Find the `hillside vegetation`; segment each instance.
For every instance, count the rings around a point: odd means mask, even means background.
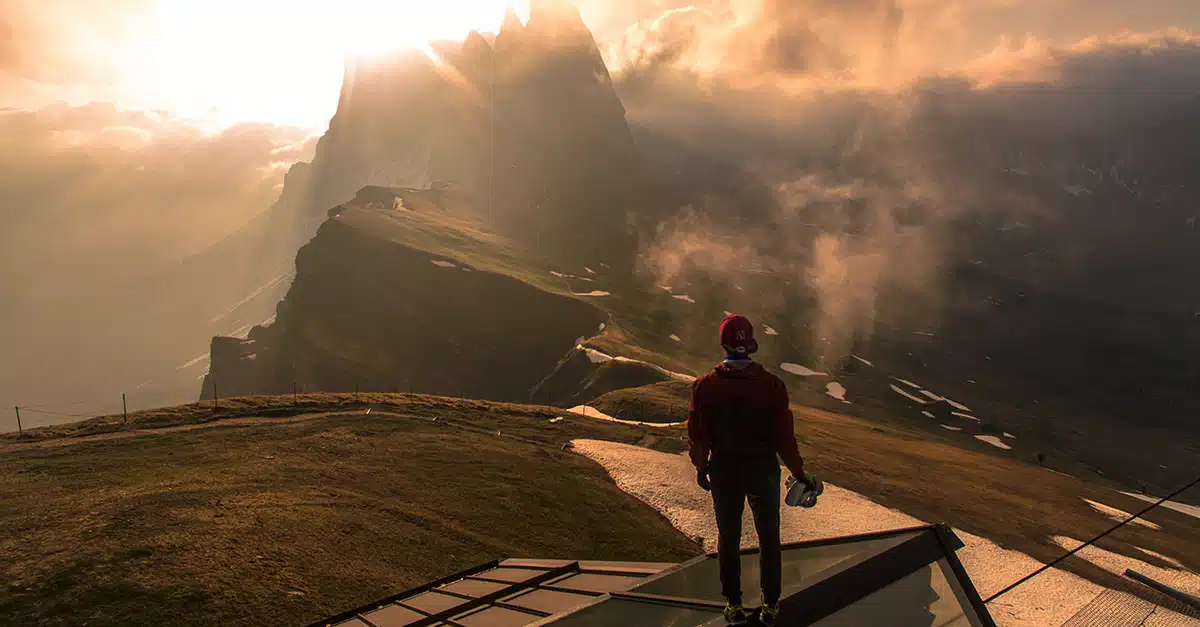
[[[0,551],[16,557],[4,572],[14,593],[0,604],[0,614],[40,620],[62,612],[70,624],[107,625],[143,611],[185,625],[189,603],[214,604],[223,624],[242,624],[243,604],[268,599],[270,611],[297,621],[360,603],[500,554],[676,560],[696,550],[657,516],[616,492],[600,470],[561,449],[572,439],[585,438],[631,443],[675,454],[685,451],[684,428],[639,427],[563,414],[560,409],[410,395],[322,394],[234,399],[136,413],[125,426],[118,415],[0,438]],[[830,482],[927,521],[944,522],[1047,562],[1062,554],[1054,536],[1088,539],[1113,523],[1083,499],[1134,513],[1146,504],[1118,492],[1116,484],[1060,474],[984,446],[966,446],[952,433],[931,436],[900,421],[881,423],[794,405],[798,438],[811,469]],[[1158,527],[1127,526],[1099,543],[1106,550],[1163,566],[1200,570],[1200,519],[1160,507],[1145,518]],[[673,423],[686,417],[686,382],[673,381],[607,393],[590,404],[613,416]],[[1068,560],[1062,567],[1103,585],[1112,585],[1117,577],[1082,560]],[[99,608],[85,618],[73,601],[78,598]],[[1177,566],[1148,552],[1179,561]]]
[[[32,432],[25,444],[8,437],[0,447],[0,570],[6,586],[0,597],[0,624],[61,626],[188,625],[299,625],[501,556],[681,561],[700,549],[646,505],[619,491],[598,465],[562,449],[564,442],[581,437],[640,443],[646,430],[613,423],[573,420],[550,423],[551,414],[535,408],[411,396],[334,397],[300,396],[298,409],[290,407],[291,397],[228,400],[214,422],[210,403],[133,415],[134,432],[111,428],[120,418]]]

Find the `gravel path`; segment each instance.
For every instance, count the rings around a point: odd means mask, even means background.
[[[602,464],[620,488],[659,510],[680,531],[703,542],[706,550],[715,550],[716,532],[709,495],[696,486],[694,470],[685,455],[673,455],[622,444],[590,440],[573,441],[574,450]],[[826,483],[826,490],[814,509],[784,507],[781,513],[782,537],[784,543],[835,536],[858,534],[923,524],[905,513],[879,505],[862,496]],[[988,606],[996,622],[1003,627],[1044,627],[1062,624],[1104,590],[1099,586],[1069,572],[1053,569],[1007,594]],[[966,546],[957,553],[983,598],[1043,565],[1021,552],[1003,549],[991,541],[956,529]],[[1089,546],[1079,556],[1114,573],[1130,568],[1169,584],[1193,591],[1200,588],[1200,578],[1192,572],[1160,568]],[[758,546],[747,507],[743,528],[742,546]]]

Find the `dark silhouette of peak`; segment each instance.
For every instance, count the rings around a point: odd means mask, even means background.
[[[498,52],[509,52],[518,48],[525,33],[525,26],[512,8],[509,8],[506,12],[502,25],[494,43],[495,50]]]
[[[477,199],[476,206],[496,228],[516,237],[576,252],[575,240],[585,239],[595,245],[618,246],[627,237],[627,214],[638,191],[638,159],[625,113],[592,35],[573,6],[564,2],[536,2],[527,26],[510,10],[493,46],[479,32],[471,32],[463,42],[431,42],[437,62],[417,50],[349,62],[338,109],[318,147],[307,182],[311,190],[308,213],[320,216],[367,185],[423,189],[442,181]],[[448,72],[439,62],[458,70]]]
[[[525,27],[513,8],[510,7],[506,10],[500,31],[500,34],[508,33],[513,34],[517,34],[523,32]]]
[[[476,57],[490,56],[492,50],[492,46],[484,36],[476,30],[471,30],[462,46],[464,56],[469,58]]]

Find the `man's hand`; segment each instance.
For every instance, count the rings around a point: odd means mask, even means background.
[[[697,484],[706,492],[711,490],[711,482],[708,475],[708,470],[705,468],[697,468]]]

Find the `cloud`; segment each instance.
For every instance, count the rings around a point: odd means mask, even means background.
[[[816,360],[840,360],[884,323],[903,329],[935,326],[946,304],[945,282],[953,264],[963,262],[961,223],[974,220],[1011,226],[1039,220],[1066,228],[1059,198],[1048,192],[1002,184],[996,174],[1022,160],[1045,176],[1071,177],[1086,163],[1091,167],[1136,163],[1150,170],[1171,171],[1169,161],[1200,163],[1200,152],[1178,138],[1195,136],[1198,124],[1190,121],[1200,83],[1200,47],[1195,34],[1179,29],[1091,37],[1062,46],[1045,39],[1005,40],[959,67],[939,67],[914,35],[927,23],[930,37],[951,31],[962,15],[909,2],[804,3],[803,15],[766,0],[739,23],[698,10],[676,10],[631,29],[623,43],[643,42],[641,49],[610,53],[624,62],[616,78],[632,121],[699,153],[722,155],[731,175],[749,172],[774,195],[774,202],[741,211],[762,222],[754,229],[730,220],[702,219],[707,198],[670,220],[643,247],[643,266],[662,281],[703,275],[727,287],[753,281],[767,300],[753,303],[762,314],[785,320],[810,337],[796,348]],[[1119,232],[1088,226],[1088,246],[1075,234],[1039,256],[1049,282],[1128,249]],[[889,54],[901,59],[891,80],[877,80]],[[743,268],[769,268],[774,280],[737,274]],[[705,48],[719,39],[711,28],[722,28],[724,55]],[[854,25],[868,25],[860,41]],[[706,66],[701,57],[722,60]]]
[[[110,79],[119,69],[110,65],[128,51],[127,46],[149,27],[155,0],[106,0],[103,10],[75,0],[0,0],[0,85],[11,86],[17,81],[65,85],[71,83],[95,83]]]
[[[0,114],[0,134],[6,139],[0,162],[0,277],[6,296],[63,290],[59,278],[86,284],[85,278],[137,272],[174,262],[214,242],[270,206],[277,199],[287,166],[310,155],[315,139],[296,129],[259,125],[239,125],[215,134],[152,113],[121,111],[108,104],[80,107],[54,106],[36,111],[11,111]]]

